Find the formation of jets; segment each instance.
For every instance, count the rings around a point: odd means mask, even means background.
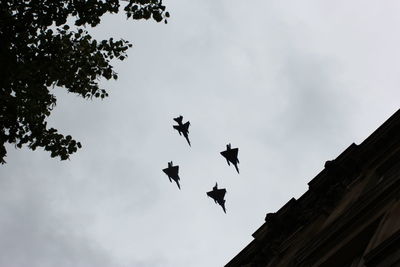
[[[238,154],[239,148],[232,148],[230,143],[226,145],[226,150],[219,153],[226,159],[226,161],[230,167],[231,162],[239,174],[239,170],[237,165],[239,162],[238,158]],[[218,188],[218,184],[216,183],[212,190],[206,193],[206,194],[214,200],[215,203],[220,205],[226,214],[225,201],[225,196],[226,192],[227,192],[225,188]],[[183,116],[179,116],[179,117],[172,119],[179,124],[172,127],[177,130],[179,135],[183,135],[190,146],[191,146],[188,134],[189,134],[189,130],[190,122],[183,123]],[[163,171],[169,178],[170,182],[175,181],[179,189],[181,189],[179,182],[180,178],[178,173],[179,173],[179,165],[173,166],[173,161],[170,161],[167,168],[163,169]]]

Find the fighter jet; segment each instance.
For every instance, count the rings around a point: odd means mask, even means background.
[[[182,122],[183,118],[183,116],[179,116],[179,117],[173,119],[179,124],[177,125],[173,125],[173,128],[177,130],[179,134],[184,136],[187,141],[190,147],[191,145],[188,135],[189,131],[190,122],[188,121],[185,123]]]
[[[225,213],[226,213],[224,196],[225,196],[226,192],[226,190],[225,188],[221,189],[218,189],[218,187],[217,182],[215,186],[214,186],[212,191],[207,192],[207,195],[212,198],[215,202],[216,203],[220,205]]]
[[[180,178],[178,174],[179,170],[179,166],[173,166],[173,162],[171,161],[172,162],[168,162],[168,168],[163,169],[163,171],[168,177],[170,181],[171,182],[172,182],[171,178],[175,181],[179,189],[181,189],[180,186],[179,182]]]
[[[231,162],[235,167],[238,173],[239,173],[239,170],[237,164],[239,163],[238,156],[238,148],[231,149],[231,145],[230,143],[226,145],[226,150],[219,153],[226,159],[226,160],[229,166]]]

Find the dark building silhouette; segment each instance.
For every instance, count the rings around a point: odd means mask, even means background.
[[[253,266],[277,267],[282,266],[302,266],[309,267],[313,266],[334,267],[370,267],[374,266],[385,267],[400,267],[400,109],[360,145],[352,144],[334,160],[325,162],[325,168],[313,179],[308,183],[309,189],[298,199],[293,198],[276,212],[267,214],[263,225],[253,234],[254,240],[248,245],[226,265],[227,267],[238,266],[248,267]]]

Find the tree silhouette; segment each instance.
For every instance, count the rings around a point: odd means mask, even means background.
[[[117,74],[110,63],[112,59],[125,60],[127,49],[132,46],[127,40],[94,40],[85,27],[96,27],[101,21],[101,17],[107,13],[118,13],[121,8],[120,3],[125,3],[123,9],[128,19],[138,20],[145,19],[153,19],[157,22],[167,22],[168,13],[160,0],[130,0],[121,2],[117,0],[4,0],[0,2],[0,162],[4,164],[7,151],[5,147],[6,143],[14,144],[18,149],[25,145],[34,150],[40,146],[51,153],[51,157],[58,157],[62,160],[68,159],[70,154],[76,152],[82,145],[69,135],[65,136],[53,128],[48,128],[46,120],[56,104],[56,98],[49,90],[55,87],[64,87],[69,92],[77,94],[84,98],[103,98],[108,96],[107,91],[99,87],[98,78],[117,79]]]

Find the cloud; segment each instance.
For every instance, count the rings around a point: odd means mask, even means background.
[[[1,184],[2,192],[0,196],[1,209],[0,214],[0,261],[1,266],[17,267],[30,266],[34,267],[59,266],[80,266],[84,267],[95,266],[117,266],[107,255],[108,253],[102,247],[88,236],[86,230],[87,226],[71,224],[58,210],[56,197],[52,191],[57,189],[54,182],[38,177],[34,177],[29,170],[21,171],[16,169],[13,176],[2,176]]]

